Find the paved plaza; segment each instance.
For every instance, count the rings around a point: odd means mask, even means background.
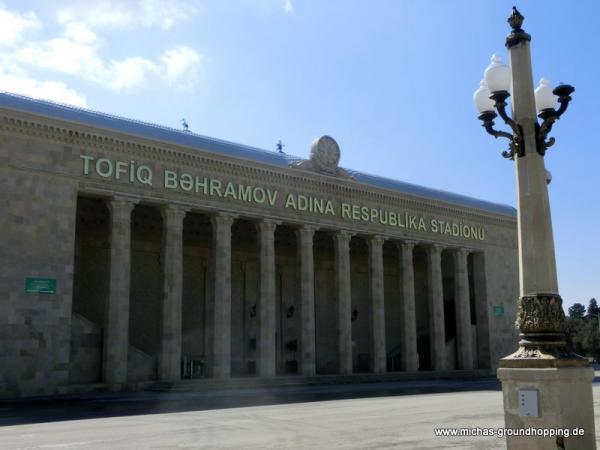
[[[366,385],[298,387],[271,392],[258,390],[196,394],[162,395],[147,393],[129,399],[125,396],[92,398],[69,405],[57,403],[11,407],[4,404],[0,411],[0,449],[228,449],[408,449],[413,450],[436,449],[504,449],[505,440],[495,437],[435,437],[433,427],[503,427],[502,397],[494,379],[438,382],[440,388],[456,392],[435,392],[435,383],[390,383]],[[600,412],[600,385],[594,385],[594,400],[596,412]],[[260,406],[220,407],[258,403],[267,403]],[[464,391],[470,386],[476,390]],[[179,410],[184,412],[162,412]]]

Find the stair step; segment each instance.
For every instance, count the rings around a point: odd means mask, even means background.
[[[229,390],[294,386],[323,385],[357,383],[372,383],[383,382],[445,379],[463,379],[489,375],[489,371],[461,371],[431,372],[426,372],[346,375],[321,375],[308,377],[300,376],[285,376],[270,378],[263,378],[249,377],[220,380],[207,378],[201,379],[182,380],[178,382],[157,382],[146,389],[155,392],[201,392],[215,390]]]

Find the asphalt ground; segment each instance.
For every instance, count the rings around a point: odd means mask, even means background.
[[[501,390],[501,385],[495,377],[459,380],[451,379],[329,385],[303,386],[282,386],[270,388],[227,389],[207,391],[174,393],[145,391],[137,392],[111,393],[43,397],[14,401],[0,401],[0,426],[107,417],[194,411],[253,406],[361,398],[367,398],[479,390]]]
[[[184,393],[143,392],[43,398],[0,403],[0,449],[161,449],[277,450],[282,449],[405,449],[409,450],[450,449],[478,449],[493,450],[507,448],[504,438],[496,436],[436,436],[435,428],[479,428],[500,429],[504,424],[502,397],[499,382],[493,377],[461,380],[427,380],[375,383],[242,389]],[[600,380],[595,379],[594,390],[595,410],[600,418]]]

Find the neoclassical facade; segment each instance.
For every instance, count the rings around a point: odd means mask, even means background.
[[[513,326],[517,293],[516,212],[510,207],[379,177],[339,167],[340,150],[334,139],[324,136],[314,141],[306,159],[271,152],[167,128],[9,94],[0,94],[0,226],[2,230],[0,295],[0,398],[109,389],[141,388],[158,382],[181,383],[249,378],[293,377],[313,382],[319,377],[394,374],[409,376],[490,373],[499,357],[514,349],[516,337]]]

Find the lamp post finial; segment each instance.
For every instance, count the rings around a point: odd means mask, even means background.
[[[516,7],[517,6],[513,6],[512,9],[512,13],[507,20],[507,21],[511,27],[515,32],[521,32],[523,31],[521,27],[524,20],[524,16],[520,13]]]
[[[522,42],[528,41],[532,40],[529,34],[528,34],[521,28],[524,20],[524,16],[519,12],[515,5],[513,6],[511,14],[507,20],[511,28],[511,33],[507,37],[505,45],[509,49],[514,46]]]

